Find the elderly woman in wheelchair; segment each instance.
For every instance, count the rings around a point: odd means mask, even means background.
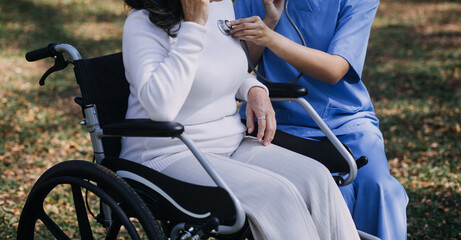
[[[85,120],[81,122],[89,129],[97,164],[83,161],[69,161],[56,165],[41,176],[30,193],[22,213],[18,229],[18,239],[33,239],[35,222],[40,220],[57,239],[69,238],[43,210],[43,202],[49,192],[60,183],[71,185],[81,239],[93,239],[92,225],[87,216],[89,210],[81,189],[92,192],[101,199],[101,211],[95,218],[106,229],[107,239],[116,239],[122,225],[133,239],[139,239],[138,229],[133,226],[131,219],[138,219],[148,239],[205,239],[211,236],[218,239],[359,239],[358,234],[346,205],[330,172],[334,167],[324,165],[311,158],[270,143],[274,137],[276,123],[267,88],[247,72],[247,62],[238,40],[222,34],[217,25],[219,19],[233,19],[232,0],[184,0],[168,1],[146,0],[125,0],[133,10],[126,19],[123,38],[123,53],[91,59],[81,59],[80,55],[72,46],[65,44],[51,44],[46,48],[27,53],[27,60],[34,61],[50,56],[55,57],[56,65],[45,74],[41,81],[51,72],[65,68],[71,62],[83,96],[75,101],[82,107]],[[258,130],[254,137],[245,135],[246,130],[237,113],[236,97],[247,101],[248,133]],[[356,175],[356,164],[349,162],[346,168],[349,176],[346,184]],[[289,85],[289,91],[296,96],[306,94],[304,89]],[[315,148],[335,151],[334,147],[313,146]],[[282,86],[272,86],[277,97]],[[73,61],[65,61],[62,53],[67,53]],[[345,184],[340,174],[337,183]],[[279,99],[286,99],[286,94],[282,93]]]
[[[340,194],[328,170],[318,162],[269,143],[275,132],[275,116],[265,87],[246,72],[247,64],[238,40],[222,34],[216,24],[220,18],[233,18],[232,1],[181,1],[185,20],[177,28],[178,20],[166,25],[165,17],[155,11],[150,11],[147,3],[156,1],[126,1],[135,9],[128,17],[125,23],[123,41],[123,58],[127,78],[131,90],[126,118],[148,118],[158,121],[177,121],[185,126],[185,132],[200,148],[215,170],[239,200],[247,216],[255,239],[330,239],[338,237],[342,239],[357,239],[358,235]],[[178,139],[138,138],[124,138],[122,142],[121,158],[132,160],[178,180],[199,185],[214,186],[213,182],[191,152]],[[257,138],[246,137],[237,109],[235,97],[248,101],[247,114],[258,119],[259,126]],[[173,1],[176,10],[166,16],[174,21],[174,14],[180,15],[179,1]],[[173,3],[163,4],[159,9],[170,7]]]

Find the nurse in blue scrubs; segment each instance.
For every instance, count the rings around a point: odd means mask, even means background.
[[[231,21],[232,35],[248,42],[252,60],[259,65],[259,73],[274,82],[288,82],[293,79],[302,71],[303,75],[296,83],[304,86],[310,91],[306,98],[323,119],[340,141],[350,147],[355,157],[367,156],[370,162],[358,171],[358,175],[355,181],[341,189],[358,229],[384,239],[395,240],[406,239],[406,209],[408,198],[402,185],[391,176],[385,152],[383,139],[369,94],[361,78],[371,26],[379,4],[379,0],[290,0],[288,7],[289,14],[305,39],[306,46],[301,45],[300,39],[283,12],[284,0],[236,0],[234,4],[237,20]],[[278,129],[305,138],[324,140],[325,136],[322,132],[297,103],[273,103],[276,114]],[[252,128],[252,121],[248,121],[248,128]]]

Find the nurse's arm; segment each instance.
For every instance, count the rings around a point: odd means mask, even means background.
[[[318,50],[301,45],[273,31],[273,38],[264,45],[278,56],[303,73],[314,78],[330,84],[335,84],[344,77],[344,75],[349,71],[350,66],[347,60],[338,55],[334,55]]]
[[[303,46],[285,37],[274,31],[258,17],[252,17],[235,20],[230,22],[232,36],[237,37],[248,42],[251,58],[253,62],[258,62],[266,46],[278,56],[300,71],[307,75],[330,84],[335,84],[347,73],[350,67],[349,63],[341,56],[329,54],[325,52]]]

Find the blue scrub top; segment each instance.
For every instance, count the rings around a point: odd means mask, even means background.
[[[289,14],[302,33],[308,47],[341,56],[347,60],[351,67],[348,73],[336,85],[331,85],[305,75],[295,83],[305,86],[309,93],[306,99],[323,119],[336,135],[341,135],[365,129],[363,128],[378,130],[378,120],[375,115],[369,94],[361,78],[371,26],[379,4],[379,0],[290,0],[288,7]],[[312,137],[324,135],[315,123],[297,103],[278,102],[273,104],[276,113],[278,129],[303,137]],[[287,82],[293,79],[299,74],[297,70],[266,48],[258,68],[261,74],[273,82]],[[258,15],[264,20],[264,8],[261,0],[236,0],[234,6],[237,19]],[[301,44],[299,37],[283,13],[275,29],[279,33],[292,40]],[[244,111],[240,112],[244,118]]]

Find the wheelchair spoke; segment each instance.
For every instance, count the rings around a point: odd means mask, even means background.
[[[53,235],[56,239],[70,239],[60,228],[46,213],[42,210],[40,214],[39,213],[39,218],[44,224],[47,228]]]
[[[66,234],[79,234],[82,239],[123,239],[128,238],[134,240],[141,239],[138,232],[142,229],[143,236],[153,239],[165,239],[150,211],[143,211],[139,209],[147,209],[142,200],[128,184],[105,168],[101,166],[85,161],[74,160],[60,163],[45,172],[33,187],[24,206],[18,226],[17,239],[33,240],[36,233],[45,234],[55,239],[72,239]],[[72,217],[65,215],[63,220],[59,215],[59,211],[50,208],[50,213],[44,211],[44,206],[55,204],[54,194],[62,192],[64,186],[71,186],[75,212]],[[110,219],[98,219],[98,223],[104,224],[107,220],[111,220],[111,226],[105,229],[92,221],[88,214],[91,213],[88,208],[84,193],[85,189],[92,193],[91,200],[98,200],[99,204],[108,208]],[[78,220],[78,224],[66,224],[72,218]],[[67,188],[65,192],[66,198],[70,196],[70,192]],[[104,188],[99,186],[110,186]],[[37,225],[40,219],[41,224]],[[80,235],[77,230],[79,227]]]
[[[81,190],[82,189],[78,186],[72,185],[72,191],[77,217],[81,239],[86,240],[93,240],[92,232],[87,215],[87,213],[84,202]]]

